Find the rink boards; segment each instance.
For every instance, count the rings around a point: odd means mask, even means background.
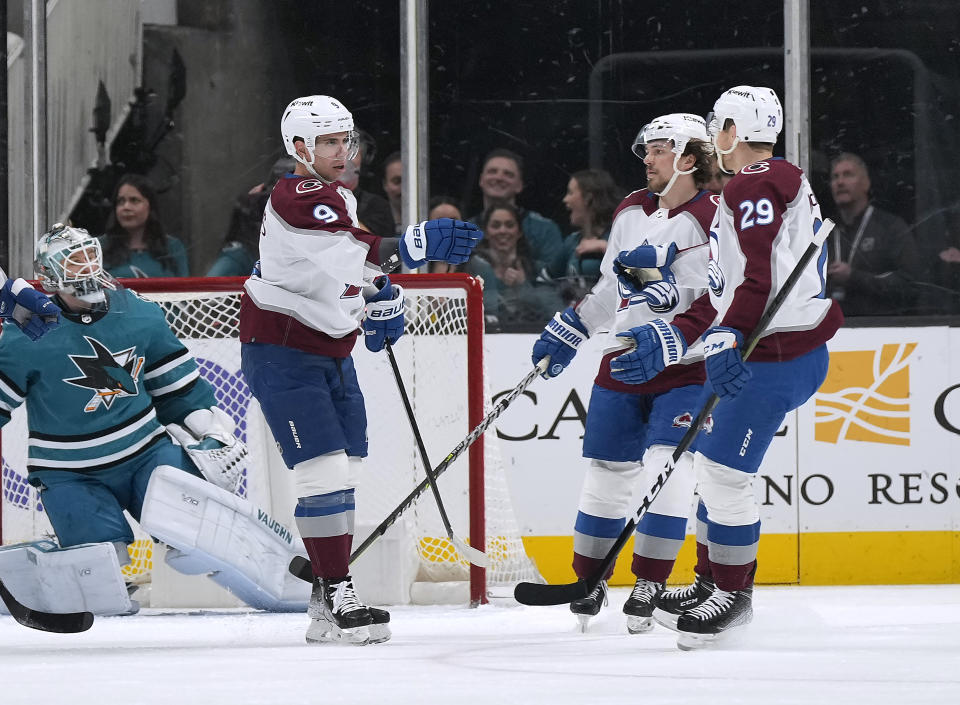
[[[960,582],[960,330],[945,327],[842,329],[830,343],[830,370],[817,395],[788,417],[770,447],[755,484],[761,508],[762,529],[758,581],[765,583],[839,584]],[[608,340],[589,340],[570,367],[556,380],[537,380],[497,423],[497,435],[524,544],[549,582],[571,580],[572,526],[586,462],[580,455],[584,416],[600,354]],[[486,342],[487,366],[493,393],[510,389],[528,370],[534,335],[489,335]],[[692,574],[693,540],[689,535],[673,578],[684,581]],[[629,551],[623,551],[613,582],[630,584]]]

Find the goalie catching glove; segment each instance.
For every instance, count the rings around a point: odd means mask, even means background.
[[[167,424],[167,431],[182,447],[206,479],[213,484],[234,493],[239,483],[243,463],[248,454],[247,446],[234,435],[235,422],[227,413],[218,407],[193,411],[185,417],[183,424]]]
[[[476,246],[484,235],[475,224],[449,218],[440,218],[408,226],[399,243],[400,254],[406,266],[414,270],[429,261],[441,261],[453,264],[460,264],[468,260]]]

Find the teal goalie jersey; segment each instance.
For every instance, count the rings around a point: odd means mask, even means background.
[[[26,402],[29,433],[28,470],[50,469],[88,472],[121,463],[165,437],[164,424],[181,422],[190,411],[216,405],[213,388],[200,377],[196,361],[168,327],[161,308],[127,290],[108,291],[110,306],[107,312],[76,314],[64,311],[61,325],[34,343],[13,324],[4,324],[0,343],[0,427],[8,422],[13,409]]]

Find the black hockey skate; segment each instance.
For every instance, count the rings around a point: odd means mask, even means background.
[[[580,631],[585,632],[590,619],[598,614],[602,606],[608,605],[608,594],[606,581],[601,581],[586,597],[572,601],[570,605],[571,612],[577,615]]]
[[[693,650],[713,643],[722,633],[725,637],[732,631],[745,626],[752,621],[752,586],[745,589],[729,592],[716,588],[713,592],[702,604],[681,614],[677,620],[678,646],[681,650]]]
[[[711,578],[697,574],[693,583],[685,586],[664,590],[655,599],[652,615],[656,622],[672,630],[677,631],[677,621],[680,614],[696,607],[705,602],[715,589],[715,584]]]
[[[338,580],[322,579],[315,579],[308,611],[311,621],[306,634],[306,642],[314,643],[342,642],[359,645],[384,641],[390,638],[389,625],[389,614],[382,610],[376,610],[376,622],[373,612],[357,598],[351,577],[346,577]]]
[[[665,587],[663,583],[658,583],[641,578],[637,578],[634,588],[623,606],[623,611],[627,616],[627,629],[630,634],[640,634],[652,630],[654,625],[653,612],[656,597],[662,593]]]

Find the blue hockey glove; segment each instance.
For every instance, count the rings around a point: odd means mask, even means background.
[[[47,296],[31,287],[25,280],[19,278],[15,280],[6,279],[0,287],[0,319],[11,319],[30,339],[35,341],[60,324],[61,309]]]
[[[648,323],[617,334],[617,338],[633,349],[610,360],[611,377],[622,382],[632,384],[642,384],[652,379],[667,366],[679,362],[687,350],[687,345],[679,329],[666,321],[658,318]]]
[[[367,301],[366,316],[363,322],[364,340],[367,349],[374,353],[382,350],[387,340],[394,345],[404,332],[404,302],[402,286],[392,284],[387,276],[377,277],[374,283],[380,290]]]
[[[624,290],[631,295],[638,294],[647,283],[664,280],[672,284],[676,281],[670,267],[677,254],[678,249],[674,242],[667,245],[642,245],[630,251],[621,251],[613,262],[613,270]]]
[[[554,317],[550,320],[533,347],[532,354],[532,361],[535,366],[544,358],[549,356],[549,364],[546,371],[541,375],[545,378],[556,377],[569,365],[583,340],[589,337],[586,328],[572,306],[563,311],[556,313]]]
[[[741,348],[744,340],[741,331],[728,327],[718,326],[708,329],[703,335],[706,372],[708,380],[717,396],[723,399],[736,397],[752,376],[742,359]]]
[[[400,239],[399,250],[404,263],[411,268],[417,268],[429,261],[442,261],[454,264],[460,264],[468,260],[473,250],[484,235],[475,224],[448,218],[441,218],[408,226],[404,234]]]

